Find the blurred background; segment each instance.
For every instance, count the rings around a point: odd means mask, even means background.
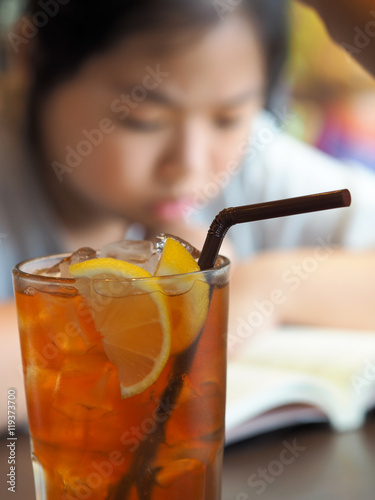
[[[294,117],[284,123],[286,131],[306,142],[315,146],[333,156],[348,162],[359,163],[375,171],[375,114],[369,111],[375,109],[375,82],[349,55],[343,48],[337,46],[331,41],[317,15],[311,9],[292,1],[291,40],[291,52],[286,74],[285,88],[289,97],[288,103]],[[0,68],[0,84],[7,66],[5,43],[12,25],[21,15],[26,0],[0,0],[0,30],[1,35]]]
[[[288,122],[286,129],[293,135],[315,146],[333,156],[349,162],[360,163],[375,171],[375,116],[371,110],[375,110],[375,82],[349,55],[344,49],[331,42],[319,18],[312,10],[293,1],[292,14],[292,29],[290,61],[287,70],[287,81],[291,94],[291,107],[296,116]]]

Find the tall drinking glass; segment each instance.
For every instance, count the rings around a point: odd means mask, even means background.
[[[226,336],[228,301],[229,260],[219,257],[217,266],[211,270],[168,277],[114,280],[105,278],[90,280],[92,300],[88,300],[75,279],[38,275],[38,270],[52,267],[65,256],[59,255],[26,261],[16,266],[13,272],[32,447],[32,457],[37,500],[185,500],[218,500],[221,496],[221,475],[224,440],[224,423],[226,376]],[[121,349],[121,340],[108,343],[103,331],[115,338],[124,330],[134,329],[134,342],[149,342],[148,328],[155,328],[155,314],[165,311],[161,333],[168,318],[172,341],[167,361],[155,380],[139,386],[134,395],[124,394],[121,387],[122,369],[137,376],[137,371],[144,360],[126,362]]]

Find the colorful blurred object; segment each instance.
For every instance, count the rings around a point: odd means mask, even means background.
[[[331,155],[350,162],[361,163],[375,171],[375,80],[352,59],[346,50],[332,42],[318,16],[311,10],[298,4],[293,5],[291,53],[288,70],[288,78],[292,88],[292,107],[297,117],[289,128],[289,132],[314,145]],[[353,41],[356,34],[353,27]],[[375,37],[369,43],[375,43]]]

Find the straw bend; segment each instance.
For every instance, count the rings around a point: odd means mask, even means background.
[[[198,264],[202,270],[208,269],[214,266],[220,247],[225,236],[229,229],[235,224],[269,219],[312,212],[337,208],[350,206],[351,202],[351,196],[348,189],[316,194],[250,205],[228,208],[223,210],[216,216],[209,229],[201,254]]]

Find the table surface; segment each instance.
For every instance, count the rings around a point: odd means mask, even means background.
[[[260,498],[267,500],[375,500],[375,412],[371,412],[362,430],[337,435],[327,425],[319,424],[301,426],[277,431],[252,438],[226,448],[224,461],[223,488],[222,500],[252,500]],[[0,499],[5,500],[35,500],[30,457],[29,438],[19,434],[16,448],[17,456],[16,471],[17,485],[15,494],[6,491],[6,474],[9,470],[7,463],[8,452],[6,439],[0,439],[0,462],[1,482]]]

